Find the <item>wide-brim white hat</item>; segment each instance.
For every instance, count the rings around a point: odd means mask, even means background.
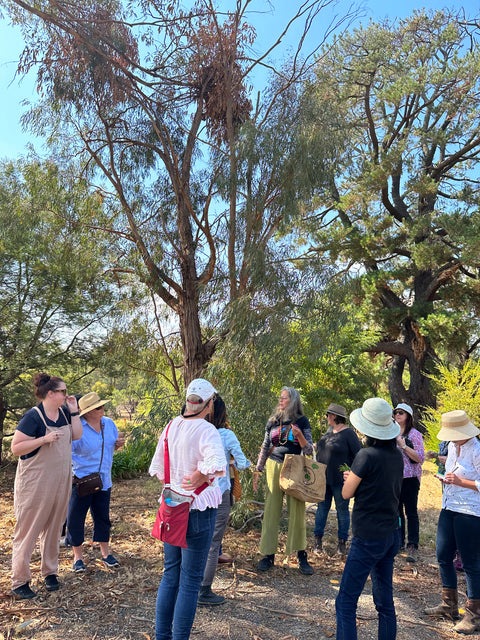
[[[358,431],[367,436],[380,440],[389,440],[397,437],[400,433],[400,427],[392,418],[392,408],[388,402],[381,398],[369,398],[363,403],[362,407],[353,411],[350,415],[350,420],[353,425]]]
[[[455,441],[469,439],[479,434],[480,430],[471,422],[466,412],[462,410],[454,410],[441,415],[441,428],[437,435],[437,438],[442,441]]]

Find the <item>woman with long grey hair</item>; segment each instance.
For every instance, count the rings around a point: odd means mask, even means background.
[[[265,506],[260,544],[260,553],[264,556],[256,567],[260,571],[268,571],[274,564],[274,556],[278,549],[278,535],[284,495],[279,483],[282,466],[286,454],[299,454],[312,455],[313,447],[310,424],[304,414],[299,392],[292,388],[284,386],[281,391],[277,407],[267,422],[264,440],[258,458],[253,480],[254,492],[257,488],[259,476],[265,468],[266,480]],[[287,495],[288,529],[286,548],[287,555],[297,550],[300,571],[307,576],[314,573],[307,559],[306,542],[305,504],[292,496]]]

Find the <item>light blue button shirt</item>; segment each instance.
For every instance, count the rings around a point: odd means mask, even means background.
[[[72,459],[73,471],[76,476],[80,478],[99,471],[102,449],[102,434],[97,433],[82,416],[81,420],[83,428],[83,433],[80,439],[72,442]],[[103,427],[104,441],[104,449],[101,469],[100,472],[104,491],[112,487],[111,472],[115,443],[118,438],[118,431],[114,421],[107,417],[103,417],[101,423]]]
[[[239,442],[234,432],[231,429],[221,428],[218,431],[221,437],[224,448],[227,461],[226,476],[222,477],[218,477],[218,484],[223,494],[226,490],[230,490],[231,482],[230,484],[229,467],[230,454],[234,459],[234,466],[239,470],[243,470],[249,467],[251,464],[245,456],[242,450]]]

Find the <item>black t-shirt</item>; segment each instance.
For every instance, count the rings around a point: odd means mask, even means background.
[[[380,539],[386,537],[399,527],[399,518],[398,507],[403,477],[403,458],[397,447],[380,447],[374,446],[359,450],[353,462],[351,469],[353,473],[362,479],[356,490],[352,518],[352,531],[355,536],[366,539]]]
[[[291,430],[291,426],[295,425],[299,427],[304,435],[307,430],[310,430],[310,425],[308,420],[304,415],[293,421],[285,422],[281,424],[276,422],[274,423],[268,423],[267,428],[269,431],[271,446],[274,447],[269,456],[273,460],[283,463],[286,454],[293,454],[298,455],[302,453],[302,448],[297,439],[293,434]]]
[[[34,407],[24,414],[17,427],[17,430],[30,437],[37,438],[43,437],[46,433],[46,428],[43,421]],[[59,412],[59,417],[56,423],[47,417],[42,403],[36,405],[41,412],[48,426],[59,428],[70,424],[71,420],[70,411],[64,406]],[[38,448],[29,453],[19,457],[25,459],[32,457],[38,453]]]
[[[336,433],[333,432],[333,428],[331,426],[317,444],[317,452],[316,457],[317,461],[327,465],[326,472],[326,483],[332,486],[343,485],[343,473],[339,468],[344,464],[351,465],[355,456],[361,447],[359,439],[353,430],[348,427]]]

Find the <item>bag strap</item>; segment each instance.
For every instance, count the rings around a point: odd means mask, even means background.
[[[99,474],[100,472],[103,460],[104,448],[104,433],[102,421],[101,419],[100,424],[102,439],[102,445],[101,458],[99,468]]]
[[[168,432],[173,420],[167,425],[165,436],[164,445],[164,471],[165,485],[170,485],[170,465],[169,461],[168,438]],[[192,492],[196,495],[198,495],[211,484],[209,483],[205,482]]]

